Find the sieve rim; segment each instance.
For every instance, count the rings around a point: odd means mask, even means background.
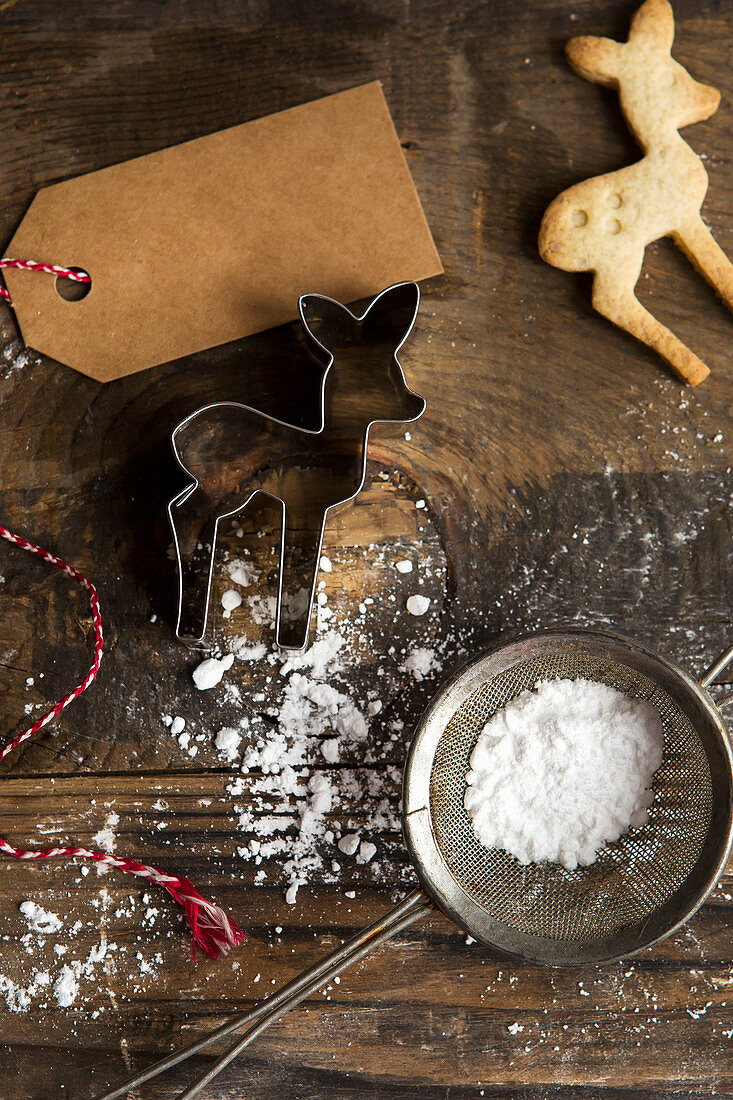
[[[471,936],[503,953],[530,961],[557,966],[578,966],[629,958],[672,934],[695,913],[707,898],[727,864],[733,844],[733,753],[723,717],[709,692],[684,669],[653,650],[615,632],[570,626],[526,633],[503,639],[469,660],[444,682],[421,716],[415,728],[404,771],[403,786],[403,832],[421,886],[436,905]],[[666,916],[661,922],[652,916],[620,933],[568,944],[513,930],[488,914],[454,876],[443,855],[434,832],[430,801],[430,790],[433,762],[444,731],[459,708],[485,683],[507,669],[561,649],[600,656],[654,680],[684,712],[700,740],[703,725],[715,751],[722,796],[714,800],[707,837],[700,855],[684,882],[671,894],[660,911]]]

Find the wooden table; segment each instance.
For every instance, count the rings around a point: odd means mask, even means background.
[[[670,243],[649,249],[640,294],[713,368],[709,380],[696,390],[680,387],[654,355],[591,311],[588,280],[545,267],[535,248],[539,219],[550,198],[572,183],[637,157],[613,93],[582,82],[563,63],[562,43],[577,32],[625,36],[633,4],[554,0],[276,5],[236,3],[10,2],[0,4],[3,231],[8,241],[38,187],[376,78],[383,84],[447,272],[425,287],[421,317],[402,358],[410,382],[429,404],[410,440],[384,431],[374,443],[366,496],[327,535],[329,604],[344,630],[367,595],[374,599],[346,673],[353,696],[363,701],[378,677],[383,710],[343,766],[368,770],[394,813],[410,725],[441,677],[419,682],[399,669],[403,651],[424,643],[441,648],[444,672],[505,633],[566,622],[616,627],[699,673],[731,639],[733,394],[730,316]],[[241,688],[242,705],[191,686],[195,658],[172,637],[173,577],[163,505],[180,485],[166,440],[178,418],[205,400],[234,397],[283,416],[313,416],[318,371],[306,372],[292,329],[269,333],[103,386],[21,348],[11,313],[2,307],[0,421],[1,521],[56,550],[93,575],[103,599],[108,649],[97,684],[56,723],[4,764],[0,796],[1,833],[19,844],[91,843],[112,816],[118,851],[184,872],[238,917],[251,940],[223,963],[193,965],[175,905],[128,878],[62,865],[6,864],[0,904],[0,972],[15,983],[112,943],[69,1009],[39,994],[27,1012],[2,1011],[2,1098],[88,1097],[251,1003],[380,913],[414,881],[396,828],[376,834],[381,872],[347,861],[338,876],[316,872],[291,907],[285,903],[282,861],[264,863],[265,882],[236,854],[243,841],[228,786],[236,772],[213,749],[217,729],[273,705],[283,684],[268,665],[238,661],[227,680]],[[727,878],[683,931],[624,966],[556,972],[508,960],[472,944],[444,918],[427,919],[279,1024],[205,1093],[212,1100],[243,1095],[304,1100],[467,1100],[478,1096],[620,1100],[696,1095],[733,1097],[733,943]],[[85,597],[42,564],[6,547],[0,551],[0,713],[8,733],[76,682],[87,663],[90,625]],[[733,254],[733,2],[677,0],[677,55],[697,77],[724,92],[719,114],[685,135],[706,160],[712,182],[703,212],[722,246]],[[425,621],[400,612],[411,583],[393,569],[394,560],[413,554],[433,605]],[[17,906],[27,898],[60,915],[65,927],[42,944],[28,932]],[[160,720],[163,713],[184,716],[193,735],[206,734],[194,759],[181,750]],[[189,1076],[181,1072],[139,1089],[137,1099],[175,1096]],[[238,612],[214,626],[216,640],[254,629]],[[358,804],[333,811],[359,825]]]

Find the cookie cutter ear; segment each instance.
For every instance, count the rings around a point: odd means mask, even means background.
[[[305,294],[300,297],[298,305],[302,323],[305,329],[314,342],[329,353],[333,353],[339,347],[350,344],[353,340],[356,325],[355,318],[345,306],[328,297],[316,294]]]
[[[412,329],[418,312],[420,293],[417,284],[413,282],[404,282],[395,285],[382,292],[370,305],[362,321],[365,330],[371,330],[375,337],[392,342],[395,350],[399,350]]]
[[[646,0],[632,17],[629,37],[629,41],[638,44],[642,43],[662,52],[669,52],[673,44],[675,31],[674,17],[673,10],[668,0]]]
[[[565,48],[566,57],[572,68],[582,77],[588,81],[608,86],[612,86],[618,84],[620,63],[624,45],[610,38],[591,36],[580,36],[568,41]]]

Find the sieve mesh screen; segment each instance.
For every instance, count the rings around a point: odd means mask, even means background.
[[[667,901],[687,877],[701,852],[709,828],[712,806],[712,781],[706,753],[691,723],[676,704],[654,681],[632,668],[589,653],[557,653],[519,662],[479,687],[454,714],[438,742],[430,778],[430,810],[434,836],[442,856],[456,881],[490,916],[518,932],[553,940],[576,941],[608,935],[647,917]],[[631,697],[649,700],[660,713],[664,731],[663,761],[653,780],[654,801],[646,825],[629,831],[616,842],[605,847],[591,866],[569,872],[558,864],[546,862],[523,866],[504,850],[484,848],[475,836],[464,802],[470,755],[486,722],[497,710],[542,679],[587,678],[618,689]]]

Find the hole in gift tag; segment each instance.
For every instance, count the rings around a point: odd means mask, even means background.
[[[80,268],[70,267],[68,272],[80,276],[79,280],[74,279],[69,275],[56,277],[54,285],[57,293],[63,299],[70,302],[76,302],[86,297],[91,289],[91,278],[87,272]]]

